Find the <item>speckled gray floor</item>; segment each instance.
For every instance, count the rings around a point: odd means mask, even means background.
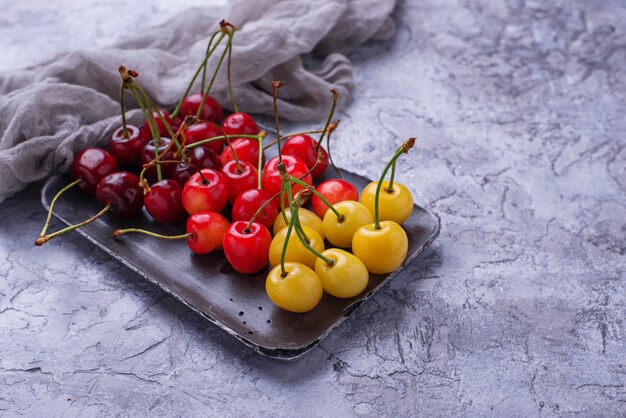
[[[0,415],[55,416],[221,415],[304,416],[320,415],[555,416],[623,416],[626,411],[626,290],[624,269],[626,245],[626,4],[622,1],[425,1],[401,3],[395,14],[400,29],[392,42],[365,46],[354,57],[358,87],[353,103],[342,112],[343,126],[336,136],[334,151],[341,165],[367,176],[376,176],[392,146],[411,134],[420,137],[417,149],[400,164],[401,178],[413,191],[418,202],[441,214],[444,229],[434,247],[300,362],[283,364],[259,357],[74,234],[37,249],[31,245],[44,219],[36,184],[0,205]]]

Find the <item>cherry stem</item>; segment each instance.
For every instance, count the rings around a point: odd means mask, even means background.
[[[228,88],[234,112],[238,114],[238,109],[233,90],[231,79],[231,72],[232,50],[232,41],[236,29],[233,28],[229,34],[229,38],[227,46],[228,50],[227,72],[227,76]]]
[[[272,146],[276,144],[279,140],[281,141],[294,136],[309,134],[317,133],[321,133],[322,132],[321,128],[316,130],[311,130],[292,133],[285,135],[265,145],[264,150],[268,149]]]
[[[341,179],[345,179],[343,174],[338,168],[335,164],[333,160],[331,151],[330,146],[330,140],[332,132],[335,130],[340,121],[341,120],[336,120],[331,124],[331,128],[329,132],[328,131],[327,142],[327,149],[326,149],[328,156],[330,162],[334,169]]]
[[[336,89],[332,89],[330,90],[333,96],[331,109],[324,128],[318,141],[316,148],[316,152],[318,152],[321,145],[323,139],[327,131],[332,119],[336,106],[339,97],[339,93]]]
[[[391,172],[390,179],[388,185],[385,190],[387,191],[385,192],[392,193],[393,191],[393,184],[395,175],[396,165],[396,161],[394,161],[391,167]]]
[[[39,235],[40,238],[45,235],[49,226],[51,219],[54,205],[60,196],[65,192],[82,181],[84,180],[81,178],[75,180],[61,189],[53,198],[50,205],[45,223],[42,230]]]
[[[222,54],[214,71],[211,79],[205,93],[203,95],[201,103],[196,114],[197,117],[199,118],[207,96],[208,96],[214,83],[220,68],[224,59],[229,48],[229,44],[227,44]],[[211,55],[217,47],[221,42],[225,36],[230,35],[230,30],[227,34],[225,27],[222,24],[223,20],[222,22],[220,22],[222,34],[218,42],[215,47],[211,52]]]
[[[180,111],[183,102],[189,93],[195,81],[199,74],[202,70],[206,71],[207,62],[210,57],[214,51],[221,42],[225,36],[221,29],[214,33],[210,39],[205,57],[193,76],[184,93],[172,114],[172,117],[176,117]],[[220,33],[223,35],[221,36],[211,51],[210,48],[215,36]],[[204,92],[205,73],[203,73],[203,76],[201,92]]]
[[[160,120],[166,129],[172,140],[180,151],[181,146],[177,139],[169,124],[165,119],[159,108],[157,107],[144,90],[133,80],[131,84],[131,89],[136,89],[140,95],[142,95],[145,101],[153,110],[157,115]]]
[[[218,136],[202,140],[203,141],[198,141],[191,144],[185,146],[186,150],[192,148],[212,142],[219,140],[223,140],[227,138],[227,135],[221,135],[223,136]],[[239,134],[238,133],[237,138],[247,138],[254,139],[258,140],[259,135]],[[217,123],[216,126],[218,126]]]
[[[132,95],[138,103],[143,112],[151,132],[153,140],[155,147],[155,154],[157,177],[158,181],[162,181],[162,171],[159,162],[159,155],[158,150],[160,147],[160,133],[156,126],[156,123],[153,116],[147,108],[140,96],[131,88],[130,91]]]
[[[287,273],[284,266],[287,248],[292,231],[294,227],[295,223],[296,216],[294,216],[293,208],[291,208],[291,217],[286,234],[281,254],[280,264],[281,268],[281,277],[286,277]],[[281,193],[281,201],[283,200]],[[282,204],[284,209],[284,201]]]
[[[170,240],[174,240],[185,239],[193,236],[193,233],[189,233],[177,235],[169,236],[164,235],[145,230],[137,228],[128,228],[126,229],[118,229],[113,232],[112,237],[116,238],[123,234],[130,233],[139,233],[151,236],[156,238]]]
[[[201,86],[200,91],[203,92],[205,87],[206,79],[207,61],[206,63],[206,59],[201,65],[202,71],[202,75]],[[221,33],[221,29],[215,32],[214,32],[210,39],[205,53],[205,57],[210,54],[209,53],[212,45],[212,43],[217,34]],[[183,101],[186,94],[188,94],[191,87],[191,85],[190,85],[187,90],[185,96],[183,96]],[[191,82],[195,81],[195,79]]]
[[[409,150],[414,146],[416,138],[410,138],[402,144],[395,153],[389,162],[388,162],[383,171],[377,185],[375,199],[375,224],[374,229],[378,230],[381,229],[379,218],[379,201],[382,184],[386,175],[390,168],[394,165],[396,160],[403,154],[408,153]]]
[[[273,101],[275,121],[277,139],[276,141],[278,150],[279,162],[282,163],[282,155],[280,143],[281,139],[279,128],[279,120],[277,102],[277,93],[278,89],[282,86],[282,81],[273,81],[272,84],[273,97]]]
[[[259,133],[257,140],[259,148],[258,156],[257,175],[257,187],[259,190],[262,189],[262,179],[263,159],[263,155],[264,149],[263,144],[264,140],[268,133],[264,130]]]
[[[311,246],[309,242],[307,242],[307,241],[302,234],[301,229],[296,228],[296,233],[298,237],[302,243],[308,250],[328,264],[330,266],[334,265],[334,260],[331,259],[326,257]],[[292,217],[293,215],[293,210],[292,212]]]
[[[44,244],[54,238],[58,236],[71,231],[77,229],[90,223],[94,221],[106,213],[112,208],[112,204],[109,203],[100,211],[95,215],[77,224],[69,226],[53,233],[48,235],[40,236],[35,242],[35,246],[40,246]]]
[[[126,82],[122,79],[120,86],[120,92],[119,101],[121,109],[121,113],[123,126],[123,136],[124,138],[128,138],[128,134],[126,118],[125,111],[124,97]]]
[[[194,116],[186,116],[184,120],[181,124],[176,133],[173,135],[172,140],[165,148],[161,153],[159,157],[160,158],[164,157],[174,144],[177,144],[179,153],[182,153],[181,158],[186,158],[185,151],[184,147],[178,142],[178,137],[182,135],[184,130],[185,130],[190,126],[194,124],[198,119]]]
[[[295,227],[297,231],[299,229],[305,240],[309,242],[310,240],[304,231],[301,225],[299,218],[299,209],[304,203],[307,198],[310,197],[310,190],[312,187],[307,184],[305,189],[297,192],[295,197],[292,196],[291,182],[289,180],[288,186],[286,186],[288,201],[291,202],[290,207],[290,211],[292,215],[291,208],[295,207]],[[293,215],[292,217],[290,218],[293,219]]]
[[[312,193],[317,196],[321,200],[322,200],[325,205],[327,205],[330,210],[332,210],[337,217],[340,223],[344,221],[345,216],[338,211],[325,197],[316,190],[312,188]],[[290,176],[291,181],[296,184],[300,185],[307,188],[311,186],[303,181],[296,178],[292,176]]]

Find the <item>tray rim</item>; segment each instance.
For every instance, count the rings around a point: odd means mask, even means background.
[[[383,289],[387,283],[429,248],[439,235],[441,228],[441,218],[437,213],[414,203],[414,208],[423,210],[436,220],[436,226],[434,230],[422,246],[408,256],[399,268],[390,273],[380,282],[376,288],[369,292],[360,299],[349,305],[342,312],[342,316],[329,327],[314,341],[304,346],[292,349],[263,347],[247,339],[223,323],[195,307],[161,282],[141,270],[105,245],[99,242],[84,230],[79,228],[74,231],[129,269],[158,287],[208,321],[260,355],[269,358],[282,361],[293,361],[301,358],[310,351],[342,324],[367,301]],[[41,190],[40,197],[41,204],[46,210],[50,209],[46,194],[56,180],[67,175],[67,172],[48,177]],[[65,225],[71,225],[64,217],[53,210],[52,214]],[[339,170],[364,178],[368,178],[341,168]]]

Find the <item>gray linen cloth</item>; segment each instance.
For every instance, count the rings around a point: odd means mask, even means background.
[[[166,23],[141,34],[136,34],[112,47],[96,51],[71,52],[29,69],[0,75],[0,202],[31,182],[68,169],[76,151],[89,146],[102,145],[121,122],[118,100],[119,88],[118,64],[122,64],[139,72],[138,81],[155,101],[167,109],[177,102],[203,57],[210,34],[218,29],[218,21],[224,16],[216,9],[194,8],[183,12]],[[329,88],[338,88],[345,105],[354,86],[350,61],[345,55],[369,39],[388,39],[395,31],[390,16],[396,0],[237,0],[231,2],[225,18],[239,29],[234,37],[232,78],[239,109],[251,114],[272,114],[271,80],[283,81],[279,102],[281,118],[304,121],[323,119],[330,106]],[[226,108],[230,108],[226,87],[226,66],[223,65],[212,92]],[[136,124],[141,123],[141,113],[128,95],[129,119]],[[222,49],[218,49],[209,62],[209,72],[214,68]],[[308,69],[303,63],[303,57],[314,64]],[[198,83],[192,92],[200,90]]]

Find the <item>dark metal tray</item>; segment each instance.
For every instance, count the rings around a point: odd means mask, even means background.
[[[440,222],[437,216],[416,205],[412,214],[403,225],[409,239],[408,257],[399,269],[389,275],[371,275],[368,286],[359,296],[349,299],[337,299],[325,293],[320,303],[313,311],[303,314],[290,313],[274,306],[266,295],[264,284],[268,269],[254,276],[244,276],[234,271],[226,261],[222,251],[202,256],[192,254],[184,241],[166,241],[139,234],[129,234],[120,239],[112,239],[111,234],[116,228],[139,227],[165,234],[184,233],[184,224],[166,226],[157,224],[145,213],[129,221],[120,221],[107,214],[77,232],[137,273],[149,280],[222,329],[262,355],[283,360],[296,359],[310,350],[339,325],[358,307],[377,292],[404,267],[410,263],[432,243],[439,234]],[[95,199],[75,189],[71,189],[57,201],[53,214],[66,224],[73,224],[92,216],[100,209]],[[49,178],[42,191],[42,203],[47,209],[54,194],[72,180],[66,175]],[[361,190],[369,181],[362,177],[344,171],[345,177]]]

